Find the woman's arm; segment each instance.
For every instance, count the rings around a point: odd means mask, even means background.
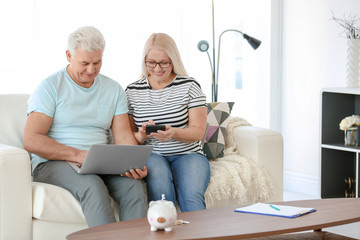
[[[207,112],[207,107],[201,107],[189,109],[188,116],[189,122],[187,128],[173,128],[167,125],[166,127],[166,131],[160,131],[157,133],[151,133],[151,137],[152,136],[162,141],[168,141],[171,139],[186,143],[189,143],[202,140],[206,130]]]

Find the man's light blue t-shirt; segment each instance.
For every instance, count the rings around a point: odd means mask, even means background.
[[[119,83],[105,76],[100,74],[96,77],[93,85],[89,88],[84,88],[75,83],[70,77],[65,68],[41,82],[41,83],[28,100],[28,115],[32,112],[41,112],[54,119],[47,135],[59,143],[82,150],[87,150],[93,144],[106,144],[108,141],[108,135],[114,115],[124,114],[128,112],[126,95]],[[32,170],[39,164],[48,161],[32,153]]]

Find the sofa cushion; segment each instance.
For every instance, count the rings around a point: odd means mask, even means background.
[[[23,142],[22,144],[25,123],[27,118],[27,113],[26,115],[27,107],[27,100],[30,96],[27,94],[0,94],[0,112],[5,115],[0,118],[0,143],[18,147],[21,148],[23,147]]]
[[[33,192],[33,218],[41,220],[58,222],[77,223],[86,223],[86,221],[79,203],[72,195],[69,191],[54,185],[44,183],[34,182],[32,186]]]
[[[234,102],[215,102],[213,103],[207,103],[207,127],[205,135],[202,142],[203,144],[203,150],[206,155],[208,159],[213,159],[225,156],[223,152],[225,146],[226,130],[228,119],[230,115]]]
[[[87,224],[79,202],[74,198],[70,192],[65,189],[59,187],[54,185],[43,183],[37,182],[33,182],[32,186],[33,196],[33,217],[40,220],[57,222],[83,224]],[[115,217],[118,221],[118,214],[115,214],[116,212],[118,213],[118,207],[111,198],[111,203],[113,208]]]

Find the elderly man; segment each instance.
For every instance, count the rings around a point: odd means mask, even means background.
[[[96,175],[92,174],[84,175],[78,174],[66,161],[81,163],[84,161],[87,151],[92,144],[106,144],[109,131],[111,129],[115,144],[137,145],[137,142],[130,128],[127,112],[128,112],[126,95],[122,87],[115,81],[99,73],[102,65],[102,58],[105,45],[105,40],[99,30],[93,27],[81,27],[69,36],[66,54],[69,65],[42,81],[28,101],[28,117],[25,128],[24,137],[24,146],[26,150],[32,153],[32,168],[34,181],[43,182],[56,185],[66,189],[71,192],[80,203],[87,222],[90,227],[110,223],[116,221],[110,203],[110,196],[119,203],[120,211],[119,216],[120,220],[125,220],[146,217],[146,207],[145,196],[141,179],[147,176],[147,168],[132,170],[124,176],[116,175]]]

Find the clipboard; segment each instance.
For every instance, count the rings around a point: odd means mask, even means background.
[[[291,218],[294,218],[310,213],[317,211],[313,208],[308,208],[291,206],[281,205],[277,205],[262,203],[256,203],[251,205],[235,209],[235,212],[244,213],[256,214],[272,216]]]

